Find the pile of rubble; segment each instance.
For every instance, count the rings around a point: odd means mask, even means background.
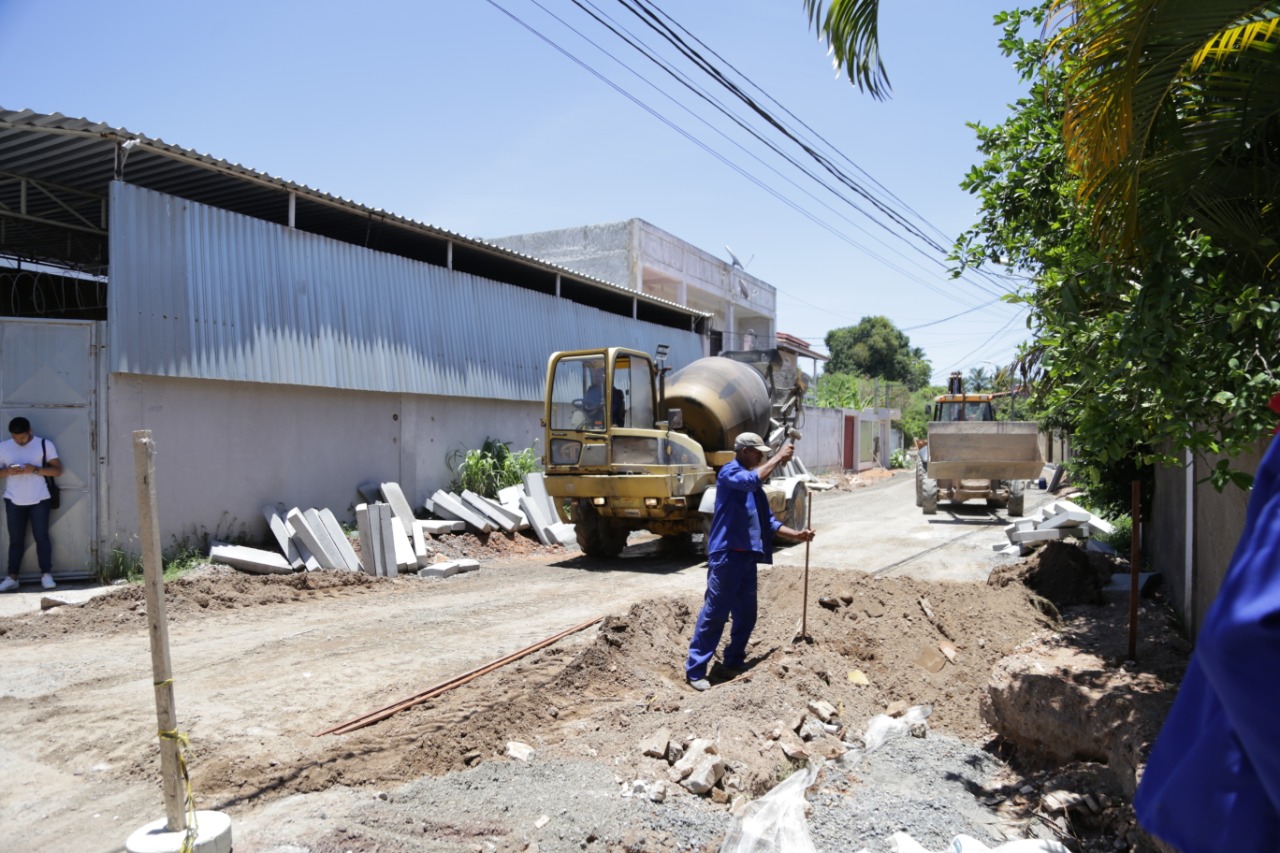
[[[848,766],[855,766],[864,755],[891,739],[907,735],[923,738],[928,736],[927,718],[933,710],[928,706],[907,707],[904,703],[888,713],[875,716],[861,735],[854,733],[841,721],[838,709],[825,700],[815,699],[808,702],[806,710],[796,713],[790,721],[777,720],[770,731],[762,733],[761,752],[777,748],[785,758],[779,766],[797,767],[815,757],[819,767],[823,760],[841,760]],[[656,776],[665,778],[637,778],[624,788],[623,796],[641,796],[661,803],[671,791],[669,786],[677,785],[694,794],[731,807],[731,812],[740,816],[751,800],[731,766],[720,754],[716,738],[674,737],[669,728],[664,726],[641,740],[637,748],[644,757],[658,759]]]
[[[1088,540],[1093,536],[1114,534],[1114,528],[1110,523],[1067,500],[1058,500],[1032,515],[1018,519],[1005,528],[1010,545],[993,544],[993,549],[1001,553],[1022,556],[1030,554],[1034,547],[1045,542],[1069,539]]]
[[[464,489],[460,494],[437,490],[423,505],[424,518],[418,518],[399,485],[393,482],[361,484],[358,491],[366,501],[355,506],[359,549],[358,553],[331,510],[291,508],[282,514],[282,506],[268,504],[261,508],[280,552],[216,542],[211,549],[210,559],[255,574],[285,574],[297,571],[332,570],[362,571],[373,576],[393,577],[406,572],[423,577],[445,577],[479,567],[475,559],[444,560],[431,545],[434,536],[471,531],[484,536],[498,530],[508,535],[529,530],[544,546],[576,544],[574,525],[560,522],[554,503],[547,493],[541,474],[535,472],[524,477],[524,485],[502,489],[497,501]]]

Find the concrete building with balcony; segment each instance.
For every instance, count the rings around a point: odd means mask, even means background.
[[[491,243],[625,288],[711,315],[708,337],[710,355],[725,350],[759,349],[774,346],[776,330],[777,288],[750,274],[732,257],[727,261],[689,243],[639,218],[624,221],[486,239]]]

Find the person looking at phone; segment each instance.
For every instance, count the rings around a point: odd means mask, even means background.
[[[33,434],[27,417],[15,417],[9,423],[10,439],[0,443],[0,475],[4,480],[4,504],[9,541],[7,571],[8,575],[0,584],[0,593],[18,591],[21,561],[26,547],[26,533],[29,525],[36,545],[37,560],[42,576],[41,582],[44,589],[56,588],[52,572],[52,550],[49,532],[51,510],[49,490],[44,477],[62,474],[62,467],[53,442]]]

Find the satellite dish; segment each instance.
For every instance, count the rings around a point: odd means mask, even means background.
[[[741,261],[734,253],[730,247],[726,245],[725,248],[728,253],[731,260],[731,266],[741,269],[745,269],[745,268]]]

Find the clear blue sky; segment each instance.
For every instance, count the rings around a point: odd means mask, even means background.
[[[896,239],[751,139],[596,22],[569,0],[471,0],[448,2],[226,2],[210,5],[138,0],[125,4],[67,0],[0,0],[0,53],[6,65],[0,105],[102,121],[477,238],[639,217],[727,260],[727,244],[755,275],[778,288],[778,328],[820,345],[826,332],[874,314],[888,315],[931,360],[937,382],[950,370],[1007,362],[1027,334],[1023,312],[999,302],[945,323],[923,326],[993,300],[974,284],[951,281],[942,265]],[[881,42],[893,87],[893,98],[879,103],[837,77],[798,0],[666,0],[658,7],[779,103],[769,109],[830,144],[848,172],[860,168],[941,232],[945,246],[976,218],[976,202],[957,185],[977,157],[968,121],[998,122],[1022,90],[1008,60],[998,53],[992,16],[1011,3],[971,0],[884,1]],[[582,0],[654,46],[657,38],[615,0]],[[519,18],[649,108],[645,109],[511,18]],[[703,75],[692,78],[740,116],[747,112]],[[803,160],[793,145],[773,131],[768,138]]]

